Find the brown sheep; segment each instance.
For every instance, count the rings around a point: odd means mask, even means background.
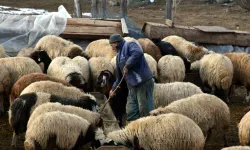
[[[20,78],[14,85],[11,92],[10,97],[10,104],[18,97],[19,97],[22,91],[28,86],[32,83],[39,81],[43,81],[47,80],[61,83],[66,86],[71,86],[71,84],[63,80],[58,79],[51,77],[48,76],[48,75],[40,73],[30,73],[32,74],[25,75]]]
[[[162,57],[160,49],[149,39],[147,38],[141,38],[139,39],[138,40],[138,41],[142,48],[144,53],[146,53],[150,55],[158,62],[158,60]]]

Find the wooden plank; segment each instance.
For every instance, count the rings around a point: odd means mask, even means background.
[[[126,22],[124,18],[121,19],[122,31],[124,36],[127,36],[129,33]]]
[[[223,27],[217,26],[192,26],[195,28],[200,30],[204,32],[218,32],[229,33],[233,33],[236,31],[230,30],[228,29]]]
[[[250,46],[250,33],[242,32],[227,33],[213,32],[204,32],[200,30],[193,28],[194,27],[178,26],[170,27],[166,25],[157,23],[147,22],[144,25],[142,30],[143,30],[146,35],[150,38],[161,38],[161,39],[167,36],[174,35],[180,36],[189,41],[193,41],[194,42],[212,44],[227,45],[246,46]]]
[[[112,21],[108,20],[96,20],[85,18],[70,18],[68,19],[67,20],[67,26],[90,26],[105,27],[119,27],[123,26],[121,24],[121,22]]]
[[[89,33],[96,34],[94,33],[102,35],[103,34],[121,33],[122,29],[121,31],[121,28],[109,27],[98,27],[86,26],[82,26],[80,27],[66,27],[64,31],[66,33],[80,33],[85,34]]]

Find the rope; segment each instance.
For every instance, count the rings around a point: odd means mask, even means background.
[[[125,76],[125,75],[124,73],[119,83],[113,92],[114,94],[120,86],[120,85],[122,82]],[[105,107],[110,100],[112,98],[109,96],[108,100],[105,102],[103,107],[101,111],[100,110],[100,115],[102,113]]]

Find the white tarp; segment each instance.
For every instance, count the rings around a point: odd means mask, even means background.
[[[60,11],[63,9],[59,9],[59,11],[57,12],[53,12],[43,15],[24,16],[22,15],[14,15],[0,14],[0,43],[5,49],[7,55],[12,56],[16,56],[19,51],[23,48],[34,47],[34,46],[39,39],[46,35],[60,35],[64,30],[66,26],[67,18],[69,16],[66,16],[64,11]]]

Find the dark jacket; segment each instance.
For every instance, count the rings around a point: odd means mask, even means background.
[[[122,41],[117,47],[118,51],[116,59],[116,71],[117,71],[116,75],[117,79],[113,85],[112,90],[114,90],[119,83],[123,75],[123,69],[125,65],[127,69],[128,69],[128,71],[125,77],[126,82],[129,90],[135,86],[139,85],[139,84],[152,78],[153,74],[148,65],[144,56],[142,49],[134,42],[130,42]]]

